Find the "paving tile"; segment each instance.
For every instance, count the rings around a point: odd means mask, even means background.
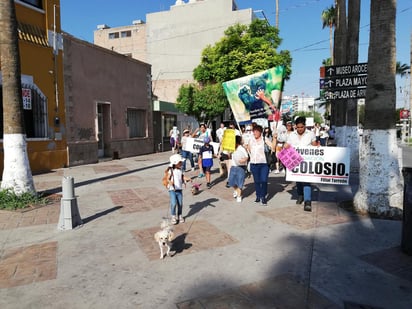
[[[7,288],[29,284],[42,281],[55,279],[57,275],[57,242],[51,242],[47,243],[39,244],[7,250],[0,259],[0,288]]]
[[[175,236],[173,243],[172,250],[175,251],[177,256],[181,254],[188,254],[201,251],[233,244],[237,242],[237,240],[217,228],[213,225],[203,220],[199,220],[189,224],[188,220],[182,224],[174,225],[173,229]],[[154,234],[159,231],[159,227],[152,227],[150,228],[131,231],[139,246],[144,252],[149,260],[158,260],[160,255],[159,247],[154,238]]]
[[[93,169],[96,174],[107,173],[121,173],[129,171],[125,166],[117,164],[100,164],[93,167]]]
[[[257,308],[261,309],[286,308],[312,308],[316,309],[327,308],[341,308],[315,290],[306,286],[305,283],[288,274],[275,277],[257,282],[244,285],[217,293],[181,302],[176,304],[177,308],[182,309],[210,309],[233,308],[243,309]]]
[[[57,224],[58,222],[60,211],[60,203],[55,202],[55,203],[50,204],[36,208],[29,208],[22,211],[0,211],[0,230],[5,230],[25,227],[46,224]]]
[[[318,227],[349,222],[362,219],[362,217],[345,211],[336,206],[331,206],[330,203],[312,202],[312,212],[307,212],[303,210],[303,205],[294,205],[294,206],[271,209],[263,211],[258,211],[259,214],[292,226],[301,230],[306,230]]]
[[[375,266],[381,269],[386,272],[409,281],[412,282],[412,256],[406,255],[401,249],[398,245],[397,247],[390,248],[382,250],[361,256],[360,258],[366,262]]]
[[[120,212],[123,213],[144,212],[163,207],[167,210],[169,206],[169,196],[166,190],[162,190],[150,188],[141,188],[137,189],[128,189],[113,191],[107,191],[115,206],[122,206]]]
[[[118,185],[122,183],[127,184],[137,184],[142,183],[142,178],[134,175],[130,175],[128,176],[116,177],[104,180],[102,183],[107,184],[111,184]]]

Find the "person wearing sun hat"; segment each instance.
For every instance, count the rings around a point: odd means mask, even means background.
[[[176,224],[179,220],[179,223],[183,223],[185,221],[182,215],[183,203],[183,192],[182,194],[183,185],[187,182],[192,180],[185,176],[181,168],[183,159],[180,154],[175,154],[169,157],[169,166],[165,173],[165,177],[167,177],[166,188],[168,189],[170,201],[170,205],[171,223]]]

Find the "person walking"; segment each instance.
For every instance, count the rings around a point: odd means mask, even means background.
[[[267,206],[267,187],[268,183],[269,167],[267,164],[264,148],[265,142],[262,136],[263,128],[259,125],[255,125],[253,128],[253,137],[249,141],[248,146],[248,150],[250,154],[250,169],[253,176],[256,194],[255,204],[260,202],[262,206]]]
[[[289,148],[291,145],[295,148],[299,147],[318,146],[318,141],[317,143],[316,137],[313,131],[306,129],[306,117],[298,117],[295,121],[295,126],[296,130],[292,131],[288,136],[286,143],[284,144],[284,148]],[[302,204],[304,201],[304,211],[311,211],[311,184],[306,182],[296,182],[296,185],[298,197],[296,204]]]
[[[207,137],[210,137],[208,132],[207,129],[206,124],[202,123],[201,123],[198,129],[196,129],[194,133],[192,135],[194,138],[203,140]],[[205,177],[205,173],[204,175],[203,170],[201,163],[202,163],[199,157],[199,153],[197,156],[197,160],[199,168],[199,172],[198,177],[199,178]],[[210,138],[210,142],[211,140],[211,138]]]
[[[185,222],[184,218],[182,214],[183,204],[183,195],[182,191],[184,183],[191,181],[191,179],[185,176],[181,169],[183,159],[180,154],[173,154],[169,159],[170,163],[168,168],[166,169],[164,179],[164,184],[168,190],[169,194],[170,204],[171,224],[183,223]]]
[[[202,163],[198,165],[202,167],[202,171],[204,175],[205,174],[207,184],[207,188],[210,189],[211,187],[211,169],[213,165],[213,159],[215,155],[213,146],[210,145],[211,140],[208,136],[204,138],[204,145],[200,148],[199,153],[199,162]]]
[[[171,129],[169,133],[170,139],[170,144],[172,148],[172,153],[175,153],[175,150],[178,154],[179,152],[179,134],[180,134],[179,130],[178,130],[176,125],[174,125],[172,129]]]
[[[194,171],[195,167],[195,165],[192,152],[191,151],[187,149],[187,138],[191,137],[190,136],[190,132],[187,128],[183,131],[183,135],[181,139],[182,151],[181,149],[183,161],[182,164],[182,171],[185,172],[186,170],[186,163],[187,159],[188,159],[191,165],[191,170]]]
[[[229,186],[234,188],[233,197],[237,199],[235,200],[240,203],[242,200],[242,191],[244,184],[246,172],[247,164],[249,157],[247,150],[243,147],[242,142],[242,136],[235,136],[235,150],[232,154],[231,163],[231,167],[229,179]]]

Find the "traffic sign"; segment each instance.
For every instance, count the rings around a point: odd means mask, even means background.
[[[368,64],[366,63],[359,63],[357,64],[348,64],[344,65],[328,66],[324,67],[324,69],[321,68],[320,72],[321,78],[325,77],[342,76],[364,75],[368,74],[367,73],[367,68]]]
[[[324,79],[320,79],[320,89],[338,89],[347,88],[362,87],[366,87],[367,85],[367,75],[360,75],[362,76],[357,76],[337,77],[333,77]]]
[[[350,99],[354,99],[365,98],[366,96],[366,88],[354,88],[350,89],[344,89],[328,90],[324,91],[323,96],[324,100],[329,100]]]
[[[405,119],[409,119],[410,113],[410,111],[405,109],[402,109],[400,112],[400,119],[404,120]]]

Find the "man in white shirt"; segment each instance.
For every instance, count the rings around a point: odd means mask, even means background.
[[[286,148],[292,146],[295,148],[299,147],[316,146],[318,145],[315,134],[311,131],[306,129],[306,117],[298,117],[295,121],[295,130],[289,134],[286,142],[284,146]],[[311,211],[311,187],[310,183],[302,182],[296,182],[298,197],[296,204],[300,204],[304,201],[304,211]]]

